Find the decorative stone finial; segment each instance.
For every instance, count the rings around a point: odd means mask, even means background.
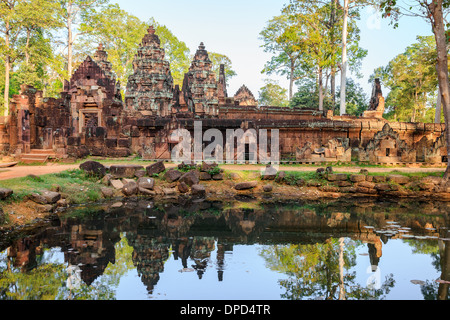
[[[103,44],[101,43],[99,43],[98,50],[103,50]]]
[[[201,42],[199,46],[199,50],[205,50],[205,47],[203,42]]]
[[[153,26],[150,26],[147,30],[149,34],[155,34],[155,30]]]

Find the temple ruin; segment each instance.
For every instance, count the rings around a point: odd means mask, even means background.
[[[30,86],[22,85],[20,93],[11,99],[9,116],[0,118],[0,151],[4,157],[24,162],[43,162],[53,159],[61,160],[82,158],[87,156],[120,157],[136,155],[149,160],[170,160],[172,148],[179,142],[171,140],[171,134],[174,130],[182,128],[192,132],[196,121],[201,121],[203,131],[213,128],[225,133],[227,129],[253,129],[257,132],[267,132],[269,154],[272,129],[279,129],[280,158],[282,162],[301,163],[346,162],[355,161],[371,163],[416,164],[422,163],[440,165],[446,162],[445,124],[389,122],[383,118],[384,104],[380,81],[376,79],[369,108],[359,117],[345,115],[336,117],[332,111],[266,106],[260,106],[250,90],[244,85],[232,96],[228,96],[224,66],[220,66],[218,76],[213,70],[205,45],[200,43],[180,89],[178,85],[174,85],[169,63],[153,27],[149,28],[138,49],[133,63],[134,71],[128,80],[124,100],[120,93],[120,84],[116,79],[107,53],[102,45],[77,68],[69,81],[65,82],[61,98],[43,98],[43,93]],[[251,151],[245,140],[246,160]]]

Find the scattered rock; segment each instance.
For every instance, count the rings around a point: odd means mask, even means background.
[[[3,200],[7,198],[13,194],[13,190],[12,189],[4,188],[0,188],[0,200]]]
[[[360,187],[362,187],[370,189],[374,189],[375,187],[375,183],[367,181],[361,181],[363,182],[359,182],[358,185]]]
[[[355,182],[361,182],[366,180],[366,179],[365,175],[361,175],[361,174],[358,175],[354,174],[356,175],[351,175],[350,177],[350,181]]]
[[[131,196],[137,194],[138,190],[138,186],[136,182],[135,181],[131,181],[129,182],[123,186],[122,191],[122,193],[126,196]]]
[[[339,180],[334,183],[339,187],[351,187],[352,185],[353,184],[349,181],[347,181]]]
[[[236,184],[235,187],[236,190],[243,190],[255,188],[257,185],[257,181],[250,181],[248,182],[241,182]]]
[[[400,175],[391,175],[387,176],[387,181],[400,184],[402,185],[406,184],[410,182],[410,178],[406,176]]]
[[[199,182],[198,172],[196,170],[192,170],[182,175],[179,179],[180,182],[185,182],[188,186],[192,187],[192,185],[200,183]]]
[[[172,188],[164,188],[162,189],[164,194],[168,196],[176,195],[177,193],[176,189]]]
[[[135,177],[140,178],[145,176],[146,174],[146,170],[138,169],[140,170],[136,170],[135,173]]]
[[[222,173],[218,173],[212,176],[212,179],[217,181],[219,180],[223,180],[223,175]]]
[[[373,176],[373,182],[377,183],[386,182],[386,176]]]
[[[114,180],[110,180],[110,181],[111,187],[112,185],[115,189],[119,189],[118,190],[123,188],[124,186],[123,182],[121,180],[115,179]]]
[[[266,192],[272,192],[273,188],[273,186],[269,184],[263,186],[263,191]]]
[[[286,173],[284,171],[280,171],[275,179],[276,182],[278,183],[282,183],[284,180],[286,176]]]
[[[151,190],[139,187],[138,190],[139,193],[147,196],[155,196],[157,194],[156,191]]]
[[[181,193],[185,193],[189,192],[189,186],[184,182],[179,182],[177,185],[178,191]]]
[[[381,191],[390,191],[391,189],[391,185],[387,183],[376,183],[374,187],[376,190]]]
[[[164,175],[164,179],[170,183],[176,181],[182,176],[182,172],[179,171],[174,169],[169,169]]]
[[[151,177],[154,174],[158,174],[164,171],[165,170],[165,166],[163,161],[159,161],[146,167],[146,169],[147,175]]]
[[[202,162],[202,164],[200,166],[200,171],[203,172],[208,172],[212,170],[218,166],[217,163],[212,163]]]
[[[261,177],[262,180],[275,180],[276,177],[278,172],[277,169],[270,165],[267,165],[264,171],[262,172]]]
[[[209,173],[205,172],[204,173],[203,171],[199,173],[199,180],[204,181],[211,180],[212,177],[211,176]]]
[[[369,174],[369,171],[366,169],[361,169],[360,172],[360,174],[367,175]]]
[[[191,194],[197,196],[205,196],[206,194],[205,186],[197,184],[195,184],[191,186]]]
[[[114,194],[114,190],[110,188],[106,187],[101,187],[101,192],[103,196],[103,197],[108,198],[112,197]]]
[[[116,178],[134,178],[135,176],[136,171],[143,169],[143,166],[130,164],[125,164],[127,165],[111,165],[109,170],[111,175]]]
[[[83,163],[78,167],[89,175],[96,176],[100,178],[102,178],[106,173],[106,167],[100,163],[96,161],[87,161]]]
[[[229,174],[230,178],[230,179],[235,180],[239,180],[241,178],[239,174],[234,172],[233,172]]]
[[[48,204],[53,204],[57,202],[57,201],[61,199],[61,194],[57,192],[51,191],[44,191],[42,194],[42,195],[46,200]]]
[[[152,190],[153,190],[155,184],[155,180],[153,178],[147,177],[142,177],[137,180],[138,187],[141,188]]]
[[[110,185],[110,181],[114,178],[113,177],[111,174],[107,174],[101,179],[101,183],[105,185],[105,186],[109,186]]]

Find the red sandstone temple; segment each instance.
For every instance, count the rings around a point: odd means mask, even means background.
[[[65,82],[63,91],[59,99],[43,97],[42,92],[28,86],[22,86],[20,94],[11,99],[9,116],[0,118],[0,150],[3,156],[26,162],[45,161],[50,157],[58,159],[74,159],[88,156],[121,157],[137,155],[150,160],[170,160],[173,147],[179,141],[171,141],[170,135],[173,130],[181,128],[194,132],[194,121],[201,121],[203,131],[213,128],[222,131],[224,136],[227,129],[244,129],[267,130],[269,152],[271,129],[279,129],[280,160],[296,163],[346,162],[355,161],[372,163],[441,164],[447,160],[444,124],[389,122],[382,118],[384,102],[378,82],[368,109],[361,117],[349,116],[334,116],[332,111],[324,112],[316,110],[267,106],[258,106],[257,100],[246,86],[242,86],[232,98],[227,95],[224,68],[222,64],[219,77],[212,71],[212,65],[205,46],[201,43],[185,76],[182,87],[174,86],[169,63],[165,58],[165,52],[154,29],[150,27],[143,39],[133,62],[134,73],[129,77],[124,101],[120,93],[120,84],[116,80],[106,51],[100,46],[92,58],[88,56],[73,74],[70,80]]]

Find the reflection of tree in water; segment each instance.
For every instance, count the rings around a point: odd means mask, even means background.
[[[355,245],[347,243],[340,247],[339,239],[331,238],[324,243],[320,243],[301,245],[275,245],[263,250],[261,254],[266,260],[267,265],[272,269],[287,274],[290,278],[278,282],[286,289],[286,293],[280,297],[291,300],[312,299],[325,299],[329,300],[346,299],[381,299],[383,295],[387,294],[394,285],[394,281],[391,274],[380,287],[379,289],[370,289],[364,288],[355,283],[356,272],[349,272],[350,268],[356,265]],[[340,268],[340,253],[343,261],[345,271]]]

